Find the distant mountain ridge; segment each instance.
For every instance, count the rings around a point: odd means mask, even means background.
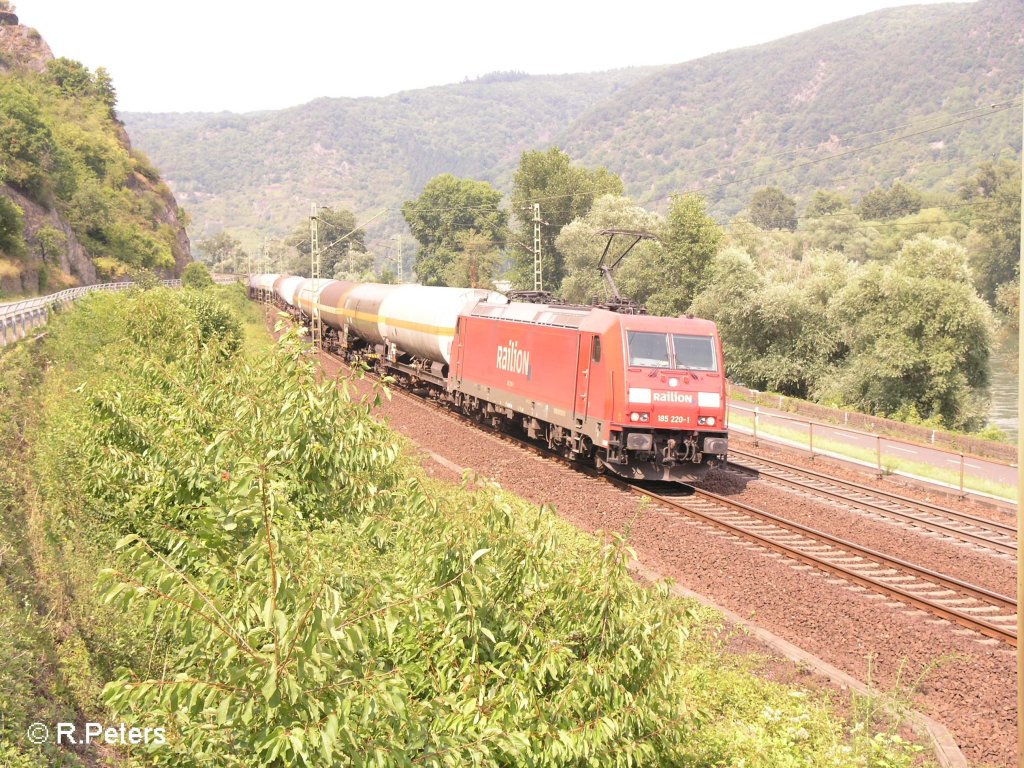
[[[248,237],[284,234],[308,209],[309,201],[346,205],[363,214],[394,209],[374,223],[370,237],[398,231],[403,226],[396,208],[442,171],[489,181],[507,191],[521,152],[557,144],[586,165],[605,165],[623,177],[629,194],[645,205],[660,207],[671,192],[697,187],[710,199],[714,213],[725,217],[743,208],[756,187],[774,183],[804,201],[819,187],[839,189],[855,197],[897,177],[928,190],[950,190],[984,160],[1020,150],[1020,108],[980,116],[966,111],[1019,98],[1024,66],[1024,4],[1017,0],[983,0],[968,4],[913,6],[879,11],[764,44],[670,66],[562,76],[494,77],[375,98],[318,100],[287,110],[242,114],[122,114],[130,133],[158,164],[193,219],[193,237],[226,228]],[[935,128],[922,135],[828,161],[825,157],[900,136],[883,130],[906,125],[905,134]]]

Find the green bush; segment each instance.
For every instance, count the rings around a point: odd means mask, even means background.
[[[181,278],[183,286],[200,290],[212,287],[215,285],[206,265],[200,262],[192,262],[183,269]]]

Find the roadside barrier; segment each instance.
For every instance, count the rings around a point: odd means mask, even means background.
[[[829,423],[801,419],[773,411],[764,413],[758,406],[752,408],[729,403],[729,411],[750,414],[746,420],[752,422],[750,426],[733,424],[733,418],[729,418],[729,429],[751,435],[755,446],[760,439],[794,446],[810,452],[812,458],[816,455],[838,458],[875,469],[879,476],[887,474],[900,474],[958,490],[961,497],[965,497],[965,476],[967,460],[985,461],[989,464],[1012,468],[1017,464],[991,458],[975,456],[961,451],[949,450],[938,445],[912,441]],[[888,468],[884,459],[883,447],[890,444],[926,448],[957,459],[959,474],[958,485],[893,469]],[[863,439],[873,446],[873,450],[851,446],[851,454],[845,454],[840,450],[826,450],[815,447],[815,432],[817,428],[820,445],[822,431],[846,433]],[[806,443],[772,434],[763,427],[766,420],[788,422],[802,427],[806,435]],[[874,453],[874,461],[868,461],[853,454],[866,451]],[[974,495],[991,496],[977,491],[968,491]],[[997,495],[997,499],[1009,500]]]
[[[94,291],[120,291],[133,287],[136,283],[129,281],[97,284],[66,289],[50,295],[0,304],[0,347],[25,338],[30,331],[45,324],[52,310],[63,308]],[[237,281],[239,277],[232,275],[214,275],[213,280],[219,284],[230,284]],[[169,287],[181,287],[181,279],[161,281],[162,285]]]

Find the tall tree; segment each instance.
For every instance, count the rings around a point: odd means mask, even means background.
[[[922,197],[920,192],[913,188],[896,180],[889,189],[878,187],[864,195],[858,207],[858,211],[861,217],[866,220],[887,220],[901,217],[919,212],[922,206]]]
[[[517,283],[522,287],[532,288],[533,262],[533,204],[540,205],[542,270],[545,290],[557,291],[565,275],[564,255],[557,248],[555,241],[563,227],[588,212],[598,197],[605,194],[623,195],[624,188],[621,178],[604,167],[591,170],[581,166],[573,165],[570,156],[555,146],[548,150],[524,152],[513,178],[512,208],[518,222],[515,238],[515,255],[517,266]]]
[[[450,286],[492,289],[501,265],[501,255],[494,241],[490,236],[470,230],[462,233],[459,239],[459,249],[445,270],[445,283]]]
[[[723,230],[707,212],[705,199],[695,192],[682,195],[674,195],[660,235],[662,244],[662,257],[657,269],[662,276],[648,302],[652,312],[669,315],[677,315],[686,311],[695,297],[706,284],[708,267],[722,245]]]
[[[318,211],[318,240],[320,247],[320,268],[322,277],[332,278],[338,275],[362,275],[365,271],[365,231],[358,227],[355,213],[345,208],[320,207]],[[295,249],[301,263],[305,263],[308,275],[311,251],[309,218],[304,218],[286,240],[286,245]]]
[[[849,207],[849,202],[844,196],[837,192],[830,190],[820,189],[816,191],[811,200],[807,205],[805,212],[808,217],[821,217],[831,215],[839,212]]]
[[[991,303],[995,303],[1000,286],[1011,284],[1019,275],[1021,175],[1018,162],[1006,160],[999,163],[986,163],[979,168],[978,172],[961,190],[961,198],[971,204],[970,217],[977,234],[969,240],[968,247],[976,285],[982,296]]]
[[[196,243],[199,259],[211,267],[214,272],[243,273],[248,270],[248,259],[240,241],[228,233],[224,231],[201,240]]]
[[[757,226],[765,230],[795,230],[797,225],[796,206],[794,200],[777,187],[763,187],[755,192],[751,199],[749,210],[750,219]]]
[[[507,212],[499,208],[503,194],[486,182],[443,174],[428,182],[420,196],[403,204],[402,212],[413,236],[420,244],[414,267],[418,280],[427,285],[445,285],[450,277],[457,273],[447,271],[465,249],[465,242],[479,242],[466,239],[469,234],[477,234],[495,244],[505,239],[507,224]]]
[[[837,297],[829,312],[829,323],[840,330],[849,354],[825,396],[871,413],[938,419],[944,426],[970,429],[985,422],[983,391],[988,384],[991,337],[991,313],[971,284],[966,250],[949,241],[920,235],[905,244],[891,264],[872,262],[864,266]]]

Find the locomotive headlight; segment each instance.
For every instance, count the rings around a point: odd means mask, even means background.
[[[698,420],[698,425],[704,426],[707,423],[707,421],[706,417],[699,417]]]
[[[697,394],[698,406],[702,408],[717,408],[721,407],[721,398],[719,393],[715,392],[698,392]]]
[[[707,417],[706,422],[708,426],[714,426],[716,422],[716,421],[715,417],[711,416],[712,417]]]
[[[630,415],[630,420],[633,422],[638,422],[640,419],[640,414],[636,412],[632,412]]]
[[[648,413],[644,413],[640,415],[640,421],[643,422],[649,422],[649,415]]]
[[[628,400],[630,403],[645,404],[650,404],[652,401],[652,390],[649,388],[644,388],[628,387]]]

